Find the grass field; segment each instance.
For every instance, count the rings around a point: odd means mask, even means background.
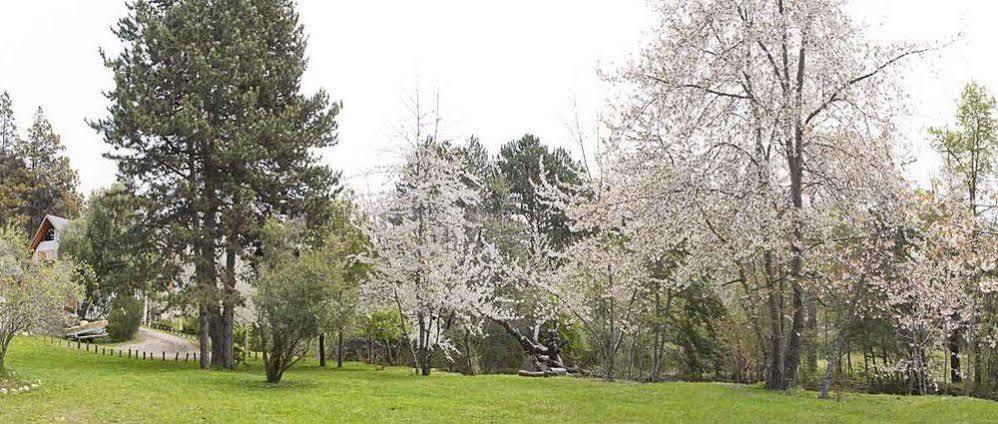
[[[598,380],[566,378],[530,379],[513,376],[463,376],[438,372],[427,378],[412,375],[408,369],[399,368],[377,371],[363,364],[349,364],[344,370],[322,369],[309,362],[291,370],[279,386],[266,385],[259,362],[239,371],[199,371],[194,364],[101,357],[47,344],[43,339],[17,338],[8,362],[26,378],[43,380],[41,389],[13,396],[0,397],[0,421],[13,423],[36,422],[295,422],[725,422],[858,423],[881,422],[965,423],[998,422],[998,403],[975,399],[934,396],[906,397],[879,395],[845,394],[840,402],[818,400],[811,392],[771,393],[755,387],[708,383],[606,383]]]

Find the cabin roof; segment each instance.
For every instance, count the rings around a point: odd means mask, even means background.
[[[53,215],[46,215],[33,237],[31,242],[30,249],[33,252],[37,251],[39,247],[42,243],[48,241],[44,239],[50,230],[57,234],[61,233],[63,231],[68,227],[69,223],[67,219]],[[52,248],[47,243],[43,248]]]
[[[64,218],[53,215],[46,215],[46,219],[50,221],[57,231],[62,232],[67,228],[69,224],[69,220]]]

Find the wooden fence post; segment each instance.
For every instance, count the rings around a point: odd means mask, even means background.
[[[178,361],[179,359],[179,352],[176,352],[174,361]]]
[[[132,349],[130,348],[128,348],[128,358],[131,359],[132,355]]]
[[[185,363],[188,362],[188,361],[190,354],[188,351],[186,354],[185,352]]]
[[[161,360],[164,361],[165,361],[165,352],[162,352],[161,355]]]

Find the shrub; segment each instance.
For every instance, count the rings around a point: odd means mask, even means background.
[[[110,338],[114,341],[123,341],[132,339],[136,334],[140,325],[142,316],[142,303],[137,299],[131,296],[118,296],[113,300],[108,318],[108,322],[107,331]]]
[[[199,335],[200,322],[195,312],[194,316],[189,316],[182,318],[181,327],[180,331],[185,334],[197,336]]]

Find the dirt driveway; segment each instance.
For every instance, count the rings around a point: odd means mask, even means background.
[[[138,340],[121,345],[117,348],[124,349],[130,349],[148,352],[157,353],[164,352],[168,354],[177,353],[191,353],[198,352],[198,346],[193,341],[167,333],[143,327],[139,327]]]

